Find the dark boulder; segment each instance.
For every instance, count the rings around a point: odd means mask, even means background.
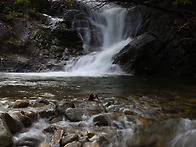
[[[73,122],[76,122],[84,120],[83,119],[83,117],[85,113],[85,109],[81,108],[69,108],[65,111],[65,115],[67,118],[68,119]]]
[[[108,124],[107,116],[105,115],[100,114],[100,115],[95,116],[93,119],[94,124],[98,126],[108,126],[109,122]]]
[[[2,147],[11,146],[13,143],[13,137],[6,123],[6,122],[2,116],[1,114],[0,116],[0,146]]]
[[[57,112],[61,114],[65,114],[67,109],[70,108],[75,108],[75,104],[72,102],[66,102],[62,103],[56,106],[56,112]]]
[[[129,11],[129,15],[127,19],[127,22],[133,30],[130,35],[134,38],[131,42],[120,51],[114,58],[114,63],[120,65],[124,71],[137,75],[163,75],[186,76],[196,76],[196,69],[194,68],[196,65],[196,60],[194,57],[196,56],[196,52],[193,47],[187,47],[183,45],[179,37],[173,32],[171,28],[172,24],[175,19],[181,16],[178,14],[166,11],[160,11],[154,8],[143,6],[136,6]]]
[[[19,147],[25,147],[23,146],[28,147],[26,146],[31,147],[39,146],[41,144],[41,140],[33,138],[32,138],[25,137],[17,141],[16,146]]]
[[[4,113],[3,115],[2,113],[2,119],[3,117],[8,127],[12,134],[14,134],[18,132],[22,129],[22,125],[16,120],[9,115],[8,113]]]

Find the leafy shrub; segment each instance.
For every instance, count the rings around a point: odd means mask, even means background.
[[[191,4],[193,3],[189,0],[176,0],[172,3],[175,5],[182,4],[186,5],[187,4]]]
[[[13,16],[10,12],[10,14],[6,15],[6,21],[8,21],[8,22],[13,20]]]
[[[30,0],[16,0],[14,3],[14,4],[18,10],[19,11],[23,12],[29,8],[30,6]]]
[[[22,41],[18,39],[15,39],[12,37],[8,40],[4,42],[8,45],[11,45],[17,47],[18,47],[22,46]]]
[[[173,24],[172,29],[172,30],[176,32],[179,37],[180,35],[181,41],[183,44],[183,45],[191,47],[189,46],[195,46],[196,40],[196,17],[190,17],[192,18],[184,19],[176,19]]]

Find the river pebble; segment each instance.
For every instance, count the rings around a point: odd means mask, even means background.
[[[68,135],[63,135],[63,137],[61,139],[60,144],[63,146],[71,142],[75,141],[79,141],[79,136],[76,134],[66,134]]]
[[[82,147],[82,146],[81,142],[75,141],[70,143],[69,143],[63,147]]]
[[[83,120],[83,116],[85,113],[85,109],[79,108],[68,108],[65,113],[65,115],[69,120],[74,122],[81,121]]]
[[[24,108],[29,106],[29,101],[27,100],[16,100],[14,103],[13,108]]]
[[[118,105],[110,105],[107,109],[108,112],[119,112],[120,106]]]
[[[65,114],[67,109],[70,108],[75,108],[75,104],[72,102],[65,102],[62,104],[60,104],[56,106],[56,111],[61,114]]]

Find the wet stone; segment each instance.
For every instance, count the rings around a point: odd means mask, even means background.
[[[23,115],[23,117],[22,115],[20,119],[21,121],[24,125],[26,127],[27,127],[31,126],[32,122],[32,120],[27,116]]]
[[[109,112],[119,112],[120,106],[118,105],[112,105],[108,107],[107,110]]]
[[[39,112],[39,116],[43,118],[49,118],[55,116],[56,114],[54,110],[46,110]]]
[[[99,143],[97,142],[87,142],[82,146],[85,147],[100,147]]]
[[[1,147],[5,147],[13,144],[13,137],[5,121],[2,116],[1,114],[0,117],[0,145]]]
[[[8,113],[4,113],[3,115],[2,113],[2,116],[6,122],[6,123],[10,130],[12,134],[14,134],[20,131],[22,128],[21,124],[16,120],[9,115]]]
[[[56,126],[51,126],[53,125],[50,126],[43,130],[44,133],[49,133],[54,134],[56,132],[54,131],[58,131],[57,130]]]
[[[61,117],[55,117],[50,120],[51,123],[55,123],[59,122],[63,120]]]
[[[24,114],[26,113],[22,111],[20,112],[16,112],[12,115],[15,115],[18,121],[19,119],[20,123],[21,121],[22,123],[25,127],[29,127],[32,123],[32,121],[29,117]]]
[[[102,135],[100,136],[99,137],[98,142],[100,145],[101,146],[107,146],[109,144],[109,140],[106,136]]]
[[[24,114],[30,118],[32,121],[33,119],[33,121],[38,119],[38,118],[37,114],[33,111],[28,111],[26,112],[25,110]]]
[[[117,127],[115,128],[121,129],[125,128],[125,125],[122,123],[117,121],[113,121],[112,124],[112,126]]]
[[[108,124],[107,117],[104,115],[100,114],[100,115],[95,116],[93,119],[94,124],[100,126],[107,126]]]
[[[134,113],[136,112],[129,110],[131,109],[124,109],[123,112],[125,115],[136,115],[138,113]]]
[[[92,130],[89,130],[85,132],[85,136],[89,137],[87,138],[92,138],[95,134]]]
[[[24,138],[20,140],[16,143],[16,146],[19,147],[35,147],[40,145],[41,141],[37,139],[33,138]]]
[[[63,146],[69,143],[74,141],[78,141],[79,140],[79,136],[76,134],[69,134],[67,135],[62,137],[60,143],[62,146]]]
[[[70,143],[69,143],[63,147],[82,147],[82,146],[81,142],[75,141]]]
[[[84,113],[85,113],[85,110],[80,108],[68,108],[65,113],[65,115],[67,118],[68,119],[71,121],[75,122],[82,121]]]
[[[72,102],[65,102],[62,104],[60,104],[56,106],[56,111],[61,114],[65,114],[67,109],[70,108],[75,108],[75,104]]]
[[[38,98],[36,101],[36,102],[41,103],[48,105],[49,103],[49,101],[47,99],[43,98]]]
[[[94,145],[97,145],[98,147],[101,146],[105,147],[106,146],[109,144],[109,140],[106,136],[102,135],[94,135],[93,137],[88,140],[92,142],[92,143],[96,143]],[[89,143],[85,144],[88,145],[93,145],[93,144]]]
[[[87,114],[91,116],[99,114],[103,112],[106,112],[105,107],[104,108],[102,104],[101,106],[97,104],[96,105],[94,104],[91,105],[86,108],[86,111],[89,113]],[[85,107],[84,105],[83,107]]]
[[[34,108],[38,107],[42,107],[46,106],[46,104],[37,102],[34,102],[30,104],[30,107],[34,107]]]
[[[51,144],[53,146],[59,146],[60,141],[63,133],[64,132],[62,128],[61,128],[57,130],[53,136]]]
[[[38,146],[41,147],[51,147],[51,145],[47,143],[42,143]]]
[[[24,108],[29,106],[29,101],[27,100],[16,100],[14,103],[13,108]]]
[[[104,102],[103,106],[108,107],[113,104],[115,103],[113,101],[109,101],[105,103]]]

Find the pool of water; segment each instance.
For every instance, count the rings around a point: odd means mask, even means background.
[[[93,77],[77,77],[65,76],[60,73],[51,74],[43,73],[32,74],[0,73],[0,98],[17,99],[28,98],[28,99],[40,97],[57,100],[77,98],[87,98],[90,93],[97,93],[99,97],[115,97],[121,99],[125,99],[130,96],[146,96],[152,99],[158,100],[160,104],[165,105],[169,105],[175,108],[182,109],[189,109],[190,113],[185,117],[195,118],[196,108],[196,79],[182,78],[155,77],[150,77],[128,76],[115,76]]]

